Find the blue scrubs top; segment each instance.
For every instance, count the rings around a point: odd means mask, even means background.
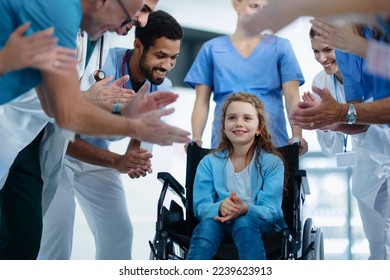
[[[125,75],[130,75],[128,65],[128,55],[125,60],[123,59],[128,49],[124,48],[111,48],[104,63],[102,71],[103,70],[107,77],[112,75],[113,77],[112,82],[120,78]],[[82,139],[95,146],[107,150],[109,146],[109,141],[114,141],[122,139],[122,137],[109,137],[109,138],[89,136],[85,135],[81,135]],[[166,91],[171,90],[172,86],[172,82],[166,77],[161,85],[150,85],[149,92],[161,90]],[[130,80],[125,84],[127,89],[133,89],[133,87]]]
[[[69,48],[76,49],[76,43],[77,33],[80,27],[82,16],[82,9],[80,0],[55,1],[51,0],[0,0],[0,48],[3,48],[12,32],[19,26],[29,21],[31,22],[30,27],[25,34],[31,34],[48,28],[54,26],[55,30],[55,35],[58,39],[58,45]],[[1,92],[0,93],[0,105],[8,102],[42,83],[42,79],[39,70],[28,68],[12,71],[0,77]]]
[[[355,100],[366,101],[371,98],[374,100],[379,100],[390,96],[390,80],[368,73],[365,69],[366,60],[356,55],[338,50],[336,50],[336,60],[340,71],[343,77],[343,84],[346,98],[346,102]],[[373,30],[367,27],[364,31],[364,37],[369,40],[373,38]]]
[[[211,147],[214,148],[218,146],[218,133],[221,127],[221,117],[223,103],[227,96],[235,92],[242,91],[254,94],[260,98],[263,102],[268,116],[268,127],[270,131],[274,142],[276,146],[288,145],[288,136],[283,101],[282,84],[289,81],[298,81],[301,86],[304,82],[304,78],[297,60],[290,43],[287,39],[280,38],[275,36],[266,35],[247,58],[243,57],[235,48],[228,36],[221,36],[213,39],[205,43],[202,47],[184,80],[189,85],[194,88],[197,84],[201,84],[209,86],[213,92],[213,99],[216,103],[216,107],[214,112],[214,116]]]

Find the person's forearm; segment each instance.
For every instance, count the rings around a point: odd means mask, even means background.
[[[283,84],[283,91],[285,94],[285,101],[286,111],[288,115],[295,107],[296,107],[300,100],[299,93],[299,83],[296,81],[290,81]],[[299,126],[291,125],[290,123],[291,127],[292,137],[302,137],[302,130]]]
[[[128,145],[127,150],[128,151],[136,150],[140,148],[141,142],[139,140],[135,139],[131,139]]]
[[[390,11],[390,1],[386,0],[373,0],[369,1],[365,0],[346,0],[342,1],[338,0],[329,0],[325,1],[321,0],[284,0],[290,2],[289,5],[294,6],[300,11],[300,16],[330,16],[342,14],[365,13],[373,13],[381,11]]]
[[[8,72],[5,68],[4,60],[3,55],[4,55],[3,51],[0,50],[0,77],[7,73]]]
[[[354,103],[358,118],[356,124],[390,124],[390,97],[372,102]],[[339,102],[337,111],[338,111],[337,115],[337,119],[333,121],[341,123],[346,123],[345,117],[348,111],[348,104],[340,104]]]
[[[69,143],[67,151],[67,155],[84,162],[95,165],[106,167],[114,168],[116,160],[120,157],[120,155],[107,150],[102,149],[94,146],[87,142],[79,138],[75,138],[77,139],[73,142]]]
[[[341,132],[345,134],[352,135],[359,134],[365,132],[366,132],[369,127],[369,125],[363,124],[351,124],[353,125],[347,124],[339,124],[337,127],[337,131]]]
[[[378,100],[374,102],[369,102],[354,104],[357,112],[358,118],[357,122],[363,124],[390,124],[390,97],[384,99]]]
[[[292,137],[302,137],[302,129],[298,126],[291,126],[292,133]]]
[[[354,42],[351,47],[350,52],[364,59],[365,59],[368,47],[368,45],[369,41],[363,37],[360,37],[357,42]]]
[[[197,117],[197,115],[195,114],[193,114],[191,124],[192,122],[192,140],[201,140],[203,135],[204,130],[206,125],[207,119],[203,117],[201,118]]]
[[[200,104],[195,104],[193,112],[191,117],[192,133],[192,140],[197,141],[201,141],[204,131],[207,122],[209,109],[208,105],[204,106]]]
[[[366,57],[366,71],[376,75],[390,79],[390,44],[377,41],[371,39],[368,43],[366,54],[365,59]]]
[[[62,76],[48,73],[44,73],[43,77],[46,90],[43,97],[46,101],[49,111],[55,119],[59,126],[73,131],[79,133],[94,135],[119,135],[137,137],[136,131],[141,128],[137,120],[116,116],[97,106],[91,103],[85,99],[79,89],[77,73],[73,73],[64,84]]]

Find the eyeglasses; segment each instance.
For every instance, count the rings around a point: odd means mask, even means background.
[[[117,0],[118,4],[119,4],[126,15],[127,17],[127,19],[122,22],[121,27],[122,27],[131,23],[135,21],[130,15],[124,5],[122,1],[123,0]]]

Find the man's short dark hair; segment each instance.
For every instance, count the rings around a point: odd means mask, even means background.
[[[164,37],[170,40],[183,40],[183,30],[179,23],[176,20],[176,19],[166,12],[161,10],[150,12],[147,23],[144,27],[137,26],[135,30],[135,38],[137,38],[141,41],[146,51],[154,44],[155,40],[159,38]]]

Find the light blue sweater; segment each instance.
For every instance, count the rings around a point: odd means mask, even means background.
[[[278,156],[261,151],[259,160],[262,165],[262,172],[264,179],[264,185],[262,186],[263,180],[259,173],[258,167],[256,167],[255,161],[252,161],[251,167],[251,179],[252,185],[251,189],[254,203],[249,205],[248,212],[273,225],[275,230],[280,230],[287,226],[284,220],[283,213],[281,208],[283,196],[284,166],[282,161]],[[193,194],[194,210],[194,215],[200,220],[217,217],[220,205],[223,200],[232,194],[226,190],[226,175],[227,151],[214,153],[204,157],[199,164],[195,177]]]

